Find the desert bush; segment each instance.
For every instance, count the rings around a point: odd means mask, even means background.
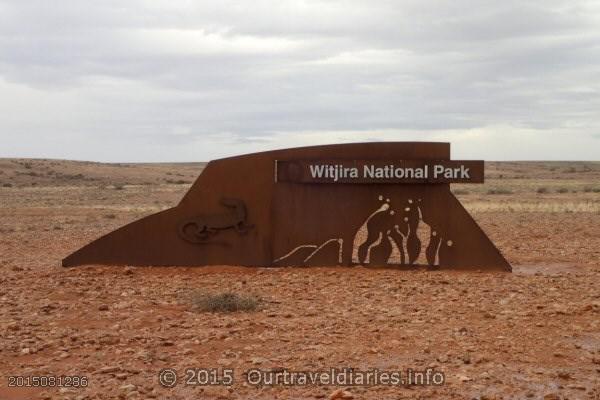
[[[12,187],[14,186],[10,183],[5,183],[1,186],[8,188]]]
[[[583,191],[586,193],[598,193],[600,192],[600,188],[586,187],[584,187]]]
[[[169,184],[187,184],[191,183],[191,182],[183,180],[178,180],[166,179],[166,182]]]
[[[559,193],[568,193],[569,191],[569,189],[565,188],[560,188],[556,191]]]
[[[116,217],[116,215],[114,214],[105,214],[104,217],[108,219],[115,219]]]
[[[548,189],[545,187],[541,187],[537,189],[537,193],[544,194],[544,193],[548,193]]]
[[[504,195],[513,194],[513,191],[508,189],[502,188],[496,188],[488,190],[487,194],[494,195]]]
[[[225,312],[248,311],[253,311],[257,309],[261,301],[257,297],[248,295],[242,295],[231,292],[224,292],[213,294],[209,294],[202,292],[194,292],[191,300],[194,309],[203,312]]]
[[[117,190],[122,190],[124,189],[124,185],[120,184],[116,184],[118,185],[114,185],[114,189]]]
[[[453,194],[460,195],[465,195],[470,193],[469,191],[462,189],[456,189],[458,190],[453,190]]]

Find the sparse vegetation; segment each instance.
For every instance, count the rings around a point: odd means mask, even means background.
[[[114,184],[114,189],[117,190],[122,190],[124,189],[124,185],[120,184],[116,184],[115,186]]]
[[[560,188],[556,191],[559,193],[568,193],[569,191],[569,189],[567,188]]]
[[[600,187],[595,187],[597,188],[591,187],[584,187],[583,191],[586,193],[600,193]]]
[[[104,218],[109,219],[115,219],[116,217],[116,215],[114,214],[106,214],[105,213]]]
[[[14,186],[10,183],[5,183],[1,186],[8,188],[12,187]]]
[[[494,188],[489,190],[488,190],[487,194],[494,195],[507,195],[515,193],[511,190],[504,188]]]
[[[202,292],[196,292],[192,294],[192,305],[195,310],[205,312],[226,312],[249,311],[254,311],[258,308],[260,301],[257,297],[249,295],[243,295],[231,292],[223,292],[215,294],[209,294]]]
[[[469,194],[469,192],[468,190],[460,189],[456,189],[458,190],[453,190],[453,194],[458,195],[464,195]]]
[[[178,180],[166,179],[166,182],[169,184],[187,184],[191,183],[191,182],[183,180]]]
[[[548,189],[545,187],[541,187],[537,189],[537,193],[542,194],[548,193]]]

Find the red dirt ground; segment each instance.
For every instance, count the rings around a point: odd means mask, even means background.
[[[600,399],[600,189],[599,163],[495,163],[488,166],[488,184],[454,187],[461,200],[515,268],[513,274],[356,268],[244,268],[231,266],[191,268],[85,266],[69,269],[60,268],[61,259],[87,242],[141,216],[175,205],[201,170],[201,164],[112,165],[46,160],[0,160],[0,399],[327,399],[338,389],[345,389],[344,398],[365,399],[542,399]],[[327,386],[255,387],[245,382],[242,372],[251,368],[314,371],[338,367],[405,371],[432,368],[445,374],[446,382],[441,386],[379,386],[365,387]],[[223,314],[195,312],[191,299],[196,291],[210,292],[233,291],[257,296],[263,300],[258,311]],[[88,387],[30,388],[9,387],[11,376],[86,375]],[[235,381],[233,386],[187,386],[182,382],[185,368],[234,368]],[[157,375],[162,368],[174,368],[181,380],[173,389],[160,386]],[[492,189],[502,189],[506,194],[492,194]]]

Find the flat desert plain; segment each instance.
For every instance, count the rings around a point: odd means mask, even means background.
[[[59,265],[62,258],[86,243],[128,222],[175,205],[202,169],[204,164],[108,164],[48,160],[0,159],[0,399],[446,399],[600,399],[600,162],[518,162],[488,163],[485,185],[456,185],[451,188],[514,267],[514,273],[438,271],[330,267],[326,268],[158,267],[88,266],[65,269]],[[346,367],[361,370],[399,371],[432,369],[445,375],[444,385],[346,386],[327,385],[259,386],[247,383],[243,373],[249,369],[315,371]],[[194,307],[197,294],[224,292],[252,295],[261,300],[256,310],[227,313],[201,312]],[[233,386],[185,385],[186,368],[212,368],[219,374],[230,368],[235,371]],[[86,376],[87,387],[31,387],[33,376]],[[180,376],[174,388],[161,387],[158,377],[160,369],[173,368]],[[30,387],[8,387],[27,380]]]

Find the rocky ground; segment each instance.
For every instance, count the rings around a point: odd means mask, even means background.
[[[229,266],[194,268],[145,268],[92,266],[63,269],[60,260],[81,245],[134,219],[174,205],[188,189],[191,177],[201,170],[201,165],[186,165],[184,174],[178,165],[100,166],[80,172],[83,164],[43,160],[0,160],[2,167],[0,201],[0,399],[326,399],[331,397],[362,399],[444,398],[467,399],[600,399],[600,193],[599,164],[513,163],[490,165],[488,183],[454,188],[461,200],[514,266],[513,274],[355,268],[244,268]],[[345,367],[397,371],[433,369],[446,375],[442,386],[255,386],[246,382],[242,372],[252,369],[314,371]],[[197,312],[193,307],[195,292],[214,293],[228,291],[260,297],[258,310],[225,314]],[[87,387],[9,387],[11,376],[44,376],[86,376]],[[185,368],[214,368],[218,379],[227,368],[235,370],[233,386],[194,386],[185,384]],[[172,389],[159,385],[159,370],[173,368],[179,375],[179,382]],[[57,181],[48,178],[48,169],[63,171]]]

